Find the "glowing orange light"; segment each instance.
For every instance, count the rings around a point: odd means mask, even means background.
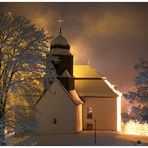
[[[122,132],[123,134],[132,135],[139,135],[148,136],[148,124],[144,123],[146,124],[141,124],[137,122],[131,121],[129,121],[129,122],[123,125]]]
[[[121,92],[117,98],[117,131],[120,132],[121,130],[121,97],[122,95]]]
[[[4,133],[5,135],[9,132],[8,131],[7,129],[4,129]]]
[[[77,39],[72,42],[71,43],[71,49],[70,50],[71,52],[74,56],[74,64],[79,64],[82,63],[80,64],[84,63],[86,64],[90,63],[91,58],[90,60],[90,53],[91,55],[88,45],[84,47],[84,44],[79,40],[81,39]],[[84,52],[80,52],[84,49],[85,47],[85,51]]]

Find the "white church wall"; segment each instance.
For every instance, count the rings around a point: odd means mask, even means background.
[[[60,82],[54,82],[51,87],[50,90],[47,91],[45,95],[40,101],[37,105],[37,109],[39,112],[40,113],[36,113],[35,117],[39,125],[39,128],[37,133],[71,133],[76,132],[76,109],[75,105],[67,93],[59,83]]]
[[[92,123],[93,127],[93,131],[94,129],[94,120],[96,120],[96,129],[102,131],[117,131],[117,98],[85,98],[85,103],[83,105],[83,129],[85,130],[89,128],[90,126]],[[88,119],[87,114],[88,107],[91,107],[92,109],[92,119]],[[89,127],[88,126],[87,124],[89,124]]]
[[[83,130],[82,123],[82,104],[78,105],[76,107],[76,131],[79,132]]]

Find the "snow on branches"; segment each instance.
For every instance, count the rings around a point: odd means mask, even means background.
[[[131,91],[126,94],[124,94],[125,98],[131,103],[131,110],[128,116],[129,119],[140,122],[141,123],[148,123],[148,61],[144,60],[145,59],[140,59],[139,63],[135,65],[135,69],[137,70],[138,74],[135,81],[136,87],[135,85],[135,90]],[[124,113],[124,118],[125,116],[127,121],[127,117]]]
[[[0,129],[1,130],[0,135],[0,142],[3,146],[4,136],[4,130],[5,126],[13,126],[9,123],[14,123],[6,120],[8,119],[15,120],[17,123],[17,119],[11,119],[15,114],[9,118],[5,120],[6,114],[6,109],[9,113],[9,109],[14,112],[19,108],[24,110],[24,104],[19,104],[19,107],[14,104],[12,109],[12,102],[17,102],[17,99],[19,99],[19,102],[25,102],[26,105],[25,108],[26,111],[26,106],[33,106],[34,100],[29,96],[34,96],[39,97],[44,89],[43,81],[47,80],[51,82],[55,78],[56,74],[53,66],[51,61],[55,59],[51,56],[49,61],[48,70],[47,69],[46,62],[47,54],[49,53],[48,48],[48,42],[50,38],[44,31],[43,29],[40,30],[36,28],[34,24],[24,16],[17,16],[9,12],[7,13],[1,13],[0,16],[0,125],[4,125]],[[25,122],[31,123],[27,117]],[[20,126],[24,121],[21,119]],[[19,120],[21,115],[17,117]],[[11,105],[11,109],[9,108]],[[18,116],[18,111],[17,113]]]

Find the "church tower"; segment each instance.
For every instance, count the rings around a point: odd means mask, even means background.
[[[64,36],[63,37],[62,32],[61,25],[63,21],[61,18],[57,21],[60,23],[60,27],[58,36],[52,40],[50,48],[50,54],[59,58],[57,59],[60,60],[56,63],[54,63],[54,66],[56,70],[58,77],[59,80],[67,90],[71,90],[74,89],[73,71],[73,56],[71,52],[70,51],[70,46],[68,42]]]

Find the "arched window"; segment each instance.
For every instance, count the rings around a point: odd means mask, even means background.
[[[92,107],[89,106],[87,109],[87,119],[92,119],[92,115],[93,111]]]

